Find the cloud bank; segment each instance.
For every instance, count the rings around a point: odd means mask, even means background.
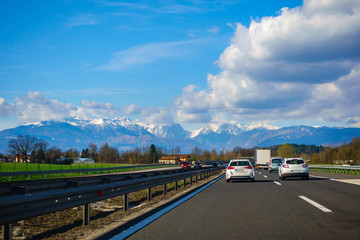
[[[222,70],[218,75],[208,74],[207,81],[208,89],[200,89],[192,85],[185,87],[182,95],[174,101],[177,108],[177,118],[182,122],[205,122],[219,114],[227,114],[231,119],[242,120],[268,120],[272,121],[300,119],[307,120],[317,120],[337,122],[345,121],[352,122],[359,120],[360,112],[360,97],[358,93],[360,89],[360,2],[355,0],[338,1],[334,0],[305,0],[303,6],[291,9],[283,8],[277,16],[263,18],[259,20],[253,20],[248,28],[239,23],[236,24],[236,31],[229,45],[221,55],[217,63]]]
[[[64,103],[58,100],[50,99],[45,98],[40,92],[34,91],[35,92],[30,91],[24,96],[19,97],[15,99],[15,103],[7,103],[4,98],[0,98],[0,116],[6,117],[7,116],[16,116],[20,123],[27,123],[48,120],[59,120],[70,117],[76,117],[87,118],[109,116],[117,115],[114,106],[110,103],[101,103],[93,101],[83,100],[81,106],[77,106],[71,103]]]

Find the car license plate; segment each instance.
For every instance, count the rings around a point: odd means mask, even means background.
[[[235,169],[236,172],[244,172],[244,169]]]
[[[290,172],[296,173],[300,173],[302,171],[298,170],[293,170]]]

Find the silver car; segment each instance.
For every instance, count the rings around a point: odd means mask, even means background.
[[[282,160],[282,158],[278,157],[274,157],[270,158],[270,164],[269,162],[268,172],[277,171],[279,170],[277,169],[281,166]]]
[[[252,182],[255,181],[255,173],[254,168],[251,163],[249,159],[234,159],[229,162],[229,163],[226,169],[226,182],[230,182],[231,180],[250,179]]]
[[[302,158],[285,158],[282,164],[279,168],[279,179],[284,180],[289,177],[300,177],[303,179],[309,179],[309,171],[308,166]]]

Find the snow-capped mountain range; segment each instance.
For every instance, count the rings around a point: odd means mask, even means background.
[[[23,125],[15,128],[0,131],[0,153],[6,153],[8,141],[20,134],[25,135],[31,135],[48,141],[50,146],[56,146],[64,150],[71,148],[84,149],[91,143],[95,143],[99,147],[105,143],[117,148],[121,151],[129,150],[138,147],[149,147],[151,144],[168,149],[179,147],[183,153],[190,153],[194,147],[211,150],[233,149],[236,146],[247,148],[256,146],[263,147],[286,143],[325,145],[338,145],[350,142],[353,137],[360,136],[360,128],[336,128],[322,127],[296,126],[280,128],[265,124],[247,125],[234,121],[224,124],[207,124],[200,129],[193,131],[186,130],[179,124],[163,125],[153,125],[137,120],[132,120],[126,117],[120,118],[104,118],[87,120],[76,118],[67,119],[60,121],[55,120],[45,121]]]

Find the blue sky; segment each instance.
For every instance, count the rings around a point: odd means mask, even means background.
[[[161,1],[70,0],[38,1],[18,0],[2,2],[0,13],[0,130],[36,121],[74,117],[90,118],[126,116],[156,124],[178,122],[188,129],[195,129],[207,123],[221,123],[234,120],[244,123],[262,122],[278,126],[286,126],[295,124],[360,127],[360,29],[360,2],[355,0],[315,0],[299,1],[295,0]]]

